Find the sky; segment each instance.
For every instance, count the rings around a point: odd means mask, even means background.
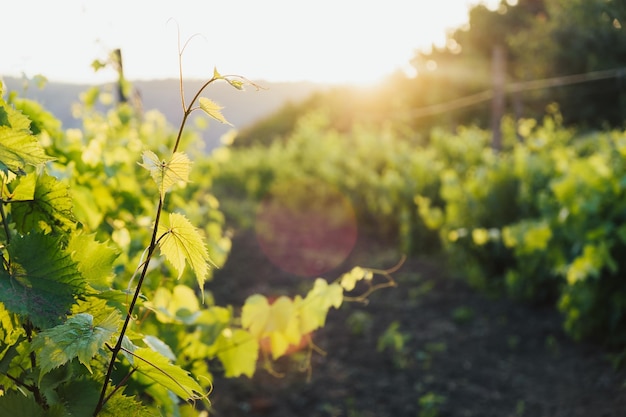
[[[183,45],[189,40],[182,56],[183,77],[209,79],[216,67],[221,74],[237,74],[253,80],[364,84],[373,83],[398,70],[405,70],[417,50],[444,44],[446,32],[467,22],[468,5],[480,2],[494,8],[500,0],[175,0],[21,0],[0,2],[0,35],[2,42],[0,65],[0,76],[42,75],[53,81],[80,83],[96,83],[114,80],[117,75],[109,68],[95,73],[90,64],[96,59],[105,60],[110,50],[122,49],[125,76],[131,80],[146,79],[177,78],[179,73],[178,44]]]

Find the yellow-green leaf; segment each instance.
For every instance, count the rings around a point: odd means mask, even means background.
[[[142,153],[143,164],[139,164],[147,169],[156,183],[162,199],[174,184],[179,183],[185,183],[188,181],[192,163],[184,152],[175,152],[169,161],[160,160],[154,152],[148,150]]]
[[[299,313],[299,330],[302,334],[306,334],[324,325],[328,311],[331,306],[337,308],[342,304],[343,298],[343,289],[340,284],[334,283],[329,285],[324,279],[318,278],[315,282],[314,286],[304,299],[296,296],[295,305]]]
[[[185,216],[177,213],[170,213],[168,219],[164,218],[159,226],[158,235],[160,236],[159,241],[159,247],[162,253],[178,272],[178,279],[182,276],[185,266],[185,262],[187,262],[195,274],[199,286],[202,291],[209,269],[209,264],[210,260],[207,248],[197,229],[189,222]]]
[[[39,363],[41,368],[40,378],[49,371],[62,365],[77,357],[79,361],[91,371],[90,361],[113,335],[117,330],[122,318],[116,310],[100,322],[95,323],[92,315],[85,313],[81,313],[69,318],[64,324],[45,330],[38,334],[33,342],[33,348],[38,354]]]
[[[19,231],[24,234],[33,231],[42,231],[45,233],[55,232],[66,237],[68,233],[76,229],[76,220],[73,213],[72,208],[73,203],[67,186],[52,176],[43,173],[37,176],[33,198],[31,200],[16,202],[12,205],[12,211],[13,219]]]
[[[290,345],[294,345],[299,343],[302,337],[300,330],[300,323],[297,309],[293,301],[287,297],[279,297],[271,305],[263,295],[253,295],[247,299],[243,307],[242,314],[242,326],[247,329],[258,339],[269,338],[272,356],[276,359],[284,354]]]
[[[259,347],[258,341],[247,331],[240,329],[234,329],[226,328],[220,334],[213,348],[218,358],[223,364],[226,377],[236,377],[242,375],[250,377],[254,374],[258,357]]]
[[[200,108],[208,115],[221,123],[227,124],[232,126],[224,117],[221,112],[222,106],[221,106],[209,99],[202,97],[199,100]]]
[[[342,275],[340,279],[340,285],[347,291],[352,291],[355,287],[357,282],[367,277],[369,272],[362,268],[357,266],[350,271]]]
[[[35,136],[33,136],[28,128],[30,121],[23,115],[7,106],[3,109],[8,112],[9,122],[13,122],[12,125],[6,126],[0,125],[0,170],[6,174],[10,171],[17,175],[26,175],[25,169],[27,165],[38,166],[54,159],[46,154],[44,149]]]
[[[268,300],[262,295],[256,294],[247,298],[242,309],[242,314],[241,318],[243,327],[248,329],[253,336],[260,338],[266,327],[266,325],[270,312],[270,306]]]
[[[244,84],[242,81],[238,80],[226,79],[226,80],[230,85],[239,90],[244,90]]]
[[[131,354],[134,358],[134,363],[133,367],[140,373],[166,388],[185,400],[192,400],[204,397],[203,389],[193,377],[185,370],[169,362],[167,358],[161,354],[149,348],[138,348]]]

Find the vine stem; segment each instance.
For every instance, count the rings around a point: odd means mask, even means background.
[[[174,147],[172,152],[174,153],[178,150],[182,136],[183,131],[187,120],[189,116],[194,110],[193,105],[198,99],[202,93],[208,86],[220,78],[213,77],[204,84],[197,92],[191,101],[188,107],[185,107],[183,86],[181,81],[180,89],[180,93],[182,98],[183,112],[183,118],[179,129]]]
[[[10,231],[9,227],[4,208],[5,203],[6,204],[4,200],[0,201],[0,214],[2,218],[2,223],[5,231],[7,244],[10,243]]]
[[[117,342],[112,351],[111,358],[103,384],[98,402],[94,411],[93,416],[97,416],[102,409],[107,399],[106,392],[109,385],[112,372],[118,355],[122,349],[123,339],[132,318],[132,314],[140,293],[142,285],[147,273],[151,259],[157,244],[157,236],[159,223],[163,206],[163,198],[160,198],[156,214],[151,240],[145,262],[132,299],[123,325],[118,338]]]
[[[99,399],[95,409],[93,415],[95,417],[99,414],[108,399],[106,393],[109,386],[112,373],[118,356],[122,349],[122,345],[125,334],[130,324],[135,306],[140,294],[142,285],[147,274],[151,259],[157,244],[157,240],[158,228],[163,207],[165,195],[159,198],[159,203],[156,212],[154,225],[151,240],[146,257],[137,286],[127,312],[126,317],[116,344],[112,350],[111,357],[103,383]],[[193,104],[197,101],[201,94],[207,87],[218,79],[214,76],[203,85],[194,96],[187,108],[183,107],[184,113],[172,152],[173,153],[177,152],[188,117],[194,109]],[[181,84],[181,95],[183,94]]]
[[[146,257],[137,286],[127,312],[126,317],[116,344],[112,349],[111,357],[103,383],[99,399],[93,414],[96,417],[100,412],[109,398],[106,394],[109,386],[111,377],[118,355],[123,349],[122,347],[123,339],[132,319],[134,309],[140,294],[142,285],[147,274],[150,262],[155,249],[158,243],[157,237],[159,224],[165,197],[164,195],[159,198],[151,240]],[[214,82],[220,79],[225,79],[229,76],[216,76],[215,74],[201,86],[192,99],[187,107],[185,103],[183,87],[182,66],[182,53],[184,49],[180,50],[180,35],[179,37],[179,52],[180,90],[183,112],[183,117],[178,132],[175,143],[172,149],[173,154],[177,152],[181,141],[183,132],[190,114],[199,107],[192,107],[205,89]],[[4,213],[0,204],[0,209],[4,221]]]

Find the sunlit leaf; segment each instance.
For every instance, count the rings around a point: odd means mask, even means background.
[[[207,249],[197,229],[189,222],[185,216],[177,213],[170,213],[168,219],[164,219],[159,226],[158,235],[161,236],[159,240],[159,247],[162,253],[178,272],[178,279],[182,276],[185,266],[186,261],[195,273],[199,288],[203,291],[204,283],[208,274],[210,261]]]
[[[46,155],[44,149],[36,137],[31,134],[30,127],[31,123],[29,119],[18,111],[5,104],[3,100],[0,100],[0,108],[2,116],[0,119],[0,170],[6,174],[10,171],[17,175],[25,175],[26,165],[37,166],[54,159],[50,156]]]
[[[242,81],[238,80],[230,79],[226,79],[226,80],[230,85],[239,90],[243,90],[244,88],[244,84]]]
[[[251,334],[258,338],[261,337],[266,328],[266,324],[270,314],[270,306],[266,297],[258,293],[247,298],[242,309],[241,321],[243,327],[249,330]]]
[[[68,191],[68,187],[51,176],[43,172],[37,179],[34,197],[31,201],[15,202],[12,205],[12,213],[16,226],[20,232],[24,234],[34,231],[42,231],[47,234],[53,231],[63,235],[76,229],[76,220],[72,211],[72,199]]]
[[[90,361],[111,337],[116,333],[121,320],[120,314],[115,312],[102,321],[95,323],[92,315],[83,313],[70,317],[65,323],[43,331],[36,336],[33,341],[33,349],[37,352],[41,371],[40,377],[52,370],[76,358],[91,372]]]
[[[10,196],[10,200],[18,201],[25,200],[33,200],[35,195],[35,191],[37,182],[38,175],[35,171],[24,176],[19,177],[19,179],[11,183],[12,189]]]
[[[199,100],[200,104],[200,108],[208,115],[214,119],[222,123],[227,124],[232,126],[224,117],[221,112],[222,106],[220,106],[216,103],[209,99],[202,97]]]
[[[147,169],[156,183],[162,199],[174,184],[188,182],[190,172],[192,163],[184,152],[175,152],[169,161],[161,161],[154,152],[148,150],[142,153],[143,164],[139,164]]]
[[[158,413],[151,411],[147,408],[139,401],[135,397],[130,397],[117,393],[110,398],[105,404],[102,410],[98,415],[100,417],[161,417]]]
[[[113,276],[112,271],[114,261],[118,257],[118,253],[112,248],[95,240],[95,235],[91,235],[75,234],[69,242],[67,249],[72,255],[72,259],[78,263],[78,268],[83,276],[92,287],[98,290],[106,290],[110,288]]]
[[[343,289],[339,284],[335,283],[329,285],[324,279],[318,278],[315,282],[313,289],[307,295],[303,300],[301,297],[296,297],[294,301],[299,313],[300,327],[300,331],[303,335],[309,333],[325,324],[326,318],[330,307],[339,308],[343,300]]]
[[[253,295],[246,300],[242,310],[242,326],[247,329],[258,339],[269,338],[271,352],[273,357],[277,358],[281,356],[286,352],[288,347],[299,343],[302,337],[299,327],[299,322],[295,305],[292,300],[287,297],[280,297],[270,304],[265,297],[258,295]]]
[[[250,377],[255,373],[259,349],[259,344],[256,338],[247,331],[240,329],[234,329],[226,328],[221,333],[213,347],[214,352],[223,365],[226,377],[236,377],[243,375]]]
[[[159,287],[155,292],[151,301],[145,303],[145,307],[149,308],[155,312],[158,320],[164,323],[170,323],[175,321],[192,324],[197,316],[200,306],[196,294],[193,289],[185,285],[176,285],[172,291],[164,287]]]
[[[149,348],[137,348],[134,353],[134,363],[133,367],[140,373],[166,388],[185,400],[189,400],[198,399],[204,396],[202,387],[192,378],[188,372],[178,366],[173,364],[163,355]]]
[[[9,311],[29,317],[35,326],[44,328],[58,324],[62,318],[75,302],[75,297],[84,292],[85,282],[78,269],[78,265],[71,257],[70,253],[62,249],[59,239],[48,235],[30,234],[22,237],[16,236],[7,247],[11,264],[8,270],[0,269],[0,300]]]

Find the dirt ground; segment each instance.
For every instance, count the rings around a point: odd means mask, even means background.
[[[607,352],[589,342],[576,344],[563,333],[559,316],[554,310],[528,306],[505,299],[490,299],[472,290],[460,280],[448,275],[440,260],[410,258],[394,276],[398,286],[371,294],[369,305],[350,303],[330,312],[326,326],[314,334],[314,341],[327,355],[313,353],[310,380],[299,369],[305,353],[298,353],[275,364],[274,371],[286,373],[283,377],[272,376],[261,364],[254,378],[223,379],[216,370],[211,416],[222,417],[256,416],[285,417],[437,417],[626,417],[626,371],[613,369]],[[270,263],[260,250],[252,231],[235,234],[231,255],[226,265],[216,273],[210,287],[220,304],[241,305],[250,294],[289,295],[305,293],[313,281],[288,274]],[[341,271],[356,265],[379,268],[390,268],[401,256],[376,240],[360,238],[349,259],[337,270],[325,276],[332,279]]]

